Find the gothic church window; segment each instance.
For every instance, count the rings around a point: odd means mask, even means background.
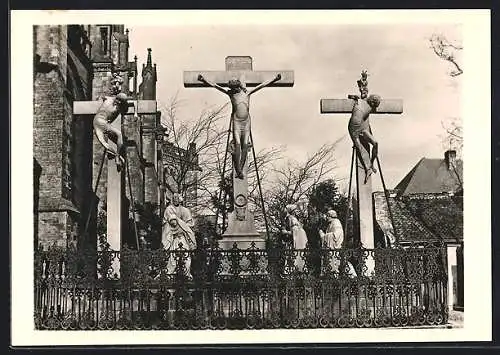
[[[109,55],[110,53],[110,35],[109,26],[100,26],[99,31],[100,29],[100,42],[101,54],[105,55]]]

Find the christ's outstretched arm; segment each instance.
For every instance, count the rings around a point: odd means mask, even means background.
[[[271,79],[260,84],[248,92],[248,95],[250,95],[267,86],[281,79],[281,74],[277,74],[275,78]]]
[[[215,83],[211,82],[207,80],[200,74],[198,76],[198,80],[226,94],[228,94],[228,90],[227,90],[219,85]]]

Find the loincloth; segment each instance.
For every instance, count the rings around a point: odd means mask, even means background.
[[[362,122],[355,122],[349,121],[348,128],[349,133],[351,137],[358,137],[363,136],[367,133],[370,133],[370,128],[368,120],[366,120]]]
[[[248,119],[240,120],[235,117],[233,117],[233,134],[238,135],[242,135],[246,133],[249,133],[250,129],[250,118],[248,115]]]
[[[116,133],[111,128],[111,126],[109,122],[104,118],[105,116],[97,114],[94,119],[93,124],[95,130],[99,130],[103,132],[107,138],[109,138],[114,141],[118,140],[117,139]]]

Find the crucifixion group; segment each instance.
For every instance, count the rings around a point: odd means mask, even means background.
[[[226,71],[190,71],[184,73],[184,87],[212,87],[228,96],[232,107],[230,122],[231,140],[226,148],[227,152],[232,156],[234,216],[229,218],[226,235],[231,236],[255,235],[252,212],[247,211],[248,184],[247,180],[248,166],[247,156],[254,145],[251,131],[250,99],[253,94],[266,87],[289,87],[294,85],[293,71],[252,71],[251,57],[226,57]],[[355,150],[358,170],[358,193],[371,194],[371,176],[378,171],[375,165],[378,155],[379,145],[372,132],[370,124],[370,115],[374,113],[402,113],[402,103],[398,100],[382,100],[379,95],[368,94],[368,71],[363,70],[357,84],[359,94],[349,94],[346,99],[321,99],[321,113],[351,113],[347,128]],[[133,107],[136,116],[139,112],[137,107],[139,103],[122,92],[122,80],[118,75],[114,75],[110,83],[109,92],[99,99],[100,103],[95,112],[93,124],[96,137],[114,161],[118,172],[126,162],[126,155],[123,148],[124,140],[120,125],[115,124],[118,118],[121,123],[121,116],[129,113],[129,107]],[[165,209],[163,241],[165,245],[182,244],[189,249],[196,248],[191,214],[188,209],[179,207],[179,195],[175,195],[175,205]],[[359,204],[364,199],[360,196]],[[362,185],[366,185],[364,192]]]

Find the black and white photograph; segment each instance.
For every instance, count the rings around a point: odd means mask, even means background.
[[[490,127],[489,11],[178,11],[13,11],[12,16],[12,157],[15,164],[12,179],[12,318],[13,340],[25,345],[242,343],[490,340],[491,336]]]

